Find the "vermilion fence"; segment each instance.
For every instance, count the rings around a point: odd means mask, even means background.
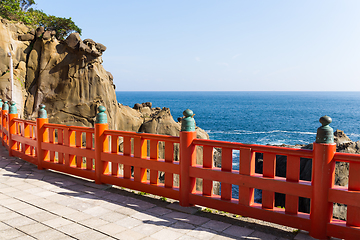
[[[50,169],[94,180],[97,184],[106,183],[154,194],[178,200],[182,206],[199,205],[309,231],[311,236],[324,240],[329,236],[348,239],[360,239],[360,155],[337,153],[335,143],[314,143],[314,150],[306,150],[269,146],[255,145],[211,140],[197,139],[192,114],[187,113],[182,121],[182,130],[179,137],[153,134],[108,130],[105,109],[100,106],[95,128],[68,126],[49,123],[42,104],[37,121],[28,121],[17,118],[15,103],[9,108],[6,102],[1,111],[1,125],[0,130],[2,143],[9,151],[9,155],[18,157],[37,165],[39,169]],[[349,187],[334,186],[335,161],[349,162]],[[300,180],[300,158],[312,158],[312,182]],[[332,219],[333,203],[347,204],[347,221]],[[286,178],[275,176],[277,154],[287,156]],[[311,203],[310,214],[299,212],[299,197],[309,198]],[[286,194],[285,208],[274,207],[274,192]],[[263,153],[263,174],[255,173],[255,153]],[[221,149],[221,168],[214,167],[214,148]],[[239,170],[233,170],[233,151],[239,151]],[[262,189],[262,203],[254,203],[254,189]],[[196,164],[196,150],[199,146],[203,153],[202,165]],[[214,194],[213,181],[221,182],[221,195]],[[202,179],[202,191],[196,190],[196,179]],[[233,185],[237,185],[239,190],[238,197],[233,197]],[[176,148],[180,153],[180,160],[175,162]],[[176,175],[180,177],[179,185],[175,183]],[[160,146],[165,152],[159,157]],[[159,182],[159,172],[165,181]]]

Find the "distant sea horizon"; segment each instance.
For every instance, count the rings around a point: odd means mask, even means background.
[[[327,115],[331,117],[333,121],[330,125],[334,130],[338,129],[343,130],[352,141],[360,141],[360,92],[339,92],[333,91],[329,92],[313,91],[117,91],[116,95],[119,103],[133,107],[135,103],[152,102],[152,107],[169,108],[175,121],[178,117],[182,117],[182,112],[188,108],[194,111],[197,126],[205,130],[211,139],[264,145],[268,144],[275,145],[287,144],[291,145],[300,144],[307,144],[315,141],[316,131],[320,124],[318,120],[322,116]]]

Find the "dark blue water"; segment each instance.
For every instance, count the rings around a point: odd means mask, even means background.
[[[274,145],[287,144],[291,145],[311,143],[315,141],[317,128],[322,125],[318,121],[321,116],[327,115],[331,117],[333,121],[330,125],[334,130],[341,129],[354,141],[360,140],[360,94],[356,92],[116,92],[118,102],[133,107],[134,103],[152,102],[154,107],[169,107],[175,120],[180,117],[185,109],[190,108],[195,114],[196,125],[207,131],[211,139],[264,145],[269,144]],[[233,169],[239,170],[239,151],[233,150]],[[255,201],[261,201],[261,190],[255,189]],[[238,198],[238,186],[234,185],[232,193],[234,198]]]
[[[208,132],[211,139],[258,144],[289,144],[294,145],[314,142],[317,128],[321,125],[318,121],[321,116],[328,115],[333,119],[332,128],[341,129],[354,141],[360,140],[360,94],[356,92],[116,92],[118,102],[132,107],[135,103],[152,102],[154,107],[169,107],[175,120],[180,117],[185,109],[190,108],[195,114],[196,124]]]

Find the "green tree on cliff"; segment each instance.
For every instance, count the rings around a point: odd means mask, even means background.
[[[31,6],[35,5],[35,0],[0,0],[0,16],[10,20],[21,21],[28,25],[34,27],[43,26],[47,30],[56,30],[56,37],[59,39],[63,39],[67,36],[72,32],[77,32],[81,35],[81,29],[72,21],[71,17],[67,18],[57,17],[52,15],[48,15],[42,11],[31,8]]]

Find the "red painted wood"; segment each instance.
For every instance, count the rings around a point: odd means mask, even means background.
[[[44,161],[43,163],[43,167],[46,169],[52,169],[61,172],[78,176],[92,180],[96,180],[95,175],[95,171],[91,170],[82,169],[76,168],[72,168],[67,166],[63,164],[55,163],[47,161]]]
[[[61,148],[62,144],[63,146],[64,141],[64,137],[63,132],[65,132],[61,129],[58,129],[58,144],[57,148]],[[60,152],[59,150],[58,155],[58,163],[63,164],[64,162],[64,152]],[[50,148],[49,150],[51,150]]]
[[[171,173],[175,174],[179,174],[180,172],[179,167],[179,163],[177,162],[170,163],[160,159],[157,161],[152,161],[148,158],[136,158],[133,156],[124,156],[123,154],[101,153],[101,157],[102,161],[108,161],[117,163],[130,165],[131,164],[135,167],[139,167],[147,169],[152,169],[158,171],[162,171]]]
[[[263,176],[267,178],[273,178],[275,177],[276,159],[276,154],[272,153],[264,153],[263,156]],[[273,209],[274,207],[274,201],[275,193],[276,192],[272,191],[263,190],[262,193],[262,207],[264,208]]]
[[[142,159],[146,159],[147,157],[147,141],[144,139],[140,137],[135,137],[134,140],[134,157],[137,158]],[[146,182],[147,180],[147,175],[146,168],[142,165],[140,166],[134,166],[134,180],[137,182]]]
[[[208,146],[204,146],[203,149],[203,168],[210,169],[214,168],[213,167],[213,147]],[[212,196],[213,194],[213,181],[209,180],[203,179],[203,195]]]
[[[331,221],[332,217],[333,209],[333,204],[328,201],[328,190],[334,185],[335,163],[333,160],[334,155],[336,151],[336,144],[326,144],[314,143],[313,148],[314,153],[314,157],[312,163],[312,190],[313,190],[311,199],[310,214],[311,221],[310,236],[320,239],[327,239],[327,224]]]
[[[165,144],[165,162],[170,163],[172,164],[174,160],[174,144],[175,143],[166,141]],[[164,184],[165,182],[165,187],[170,188],[174,187],[173,186],[173,180],[174,176],[173,173],[165,172],[165,179]]]
[[[152,161],[156,161],[158,160],[159,150],[158,151],[159,144],[157,140],[150,140],[150,160]],[[150,169],[150,183],[153,184],[158,184],[158,179],[159,179],[158,175],[158,171]]]
[[[308,231],[310,228],[310,223],[309,214],[304,213],[300,213],[296,215],[286,215],[284,209],[279,208],[269,209],[262,209],[261,204],[254,203],[252,206],[247,206],[242,204],[238,204],[237,200],[228,201],[224,201],[219,197],[215,196],[211,197],[207,196],[203,196],[199,194],[190,194],[190,201],[191,203],[211,208],[244,216],[250,216],[254,218],[275,223],[292,227]]]
[[[64,130],[64,145],[70,147],[76,146],[75,145],[75,132],[67,128],[67,129]],[[65,165],[69,167],[76,167],[75,159],[75,155],[67,152],[66,151],[64,156],[65,160]]]
[[[48,122],[48,119],[41,118],[37,118],[37,141],[37,147],[38,169],[43,169],[43,163],[46,159],[46,157],[48,153],[48,151],[41,148],[41,144],[44,143],[48,142],[48,134],[45,127],[43,125]]]
[[[334,219],[331,221],[332,222],[327,224],[327,233],[330,237],[331,236],[342,239],[351,240],[358,240],[360,235],[360,227],[346,225],[346,222],[341,220],[335,219]]]
[[[232,173],[228,172],[223,172],[217,168],[215,168],[212,170],[204,169],[200,167],[191,167],[189,171],[190,177],[195,177],[206,179],[210,179],[224,183],[230,183],[234,185],[238,185],[245,189],[253,188],[262,189],[269,191],[274,191],[281,193],[302,196],[300,197],[310,198],[312,193],[312,189],[311,184],[307,181],[299,181],[299,183],[287,182],[285,178],[280,177],[276,177],[273,179],[265,178],[260,174],[254,174],[250,176],[246,175],[238,174],[234,169]]]
[[[92,150],[93,148],[93,133],[91,132],[86,132],[86,150]],[[94,166],[94,157],[89,157],[85,156],[86,158],[86,169],[88,170],[92,170],[94,169],[93,164]]]
[[[78,131],[76,131],[75,134],[75,140],[76,148],[82,148],[82,132]],[[77,154],[76,157],[76,166],[77,168],[81,168],[82,166],[82,161],[83,157],[82,156]]]
[[[180,205],[186,207],[191,205],[189,197],[191,193],[195,192],[196,188],[196,181],[195,177],[190,177],[189,171],[196,163],[196,148],[192,141],[196,138],[196,132],[189,132],[181,131],[180,134]]]
[[[360,191],[351,191],[347,189],[349,188],[342,186],[333,186],[333,188],[331,189],[329,189],[329,194],[328,201],[331,202],[341,203],[344,204],[357,207],[360,207]]]
[[[245,149],[250,149],[254,152],[267,153],[274,153],[278,155],[289,155],[305,157],[311,158],[313,157],[312,150],[301,149],[289,148],[282,147],[257,145],[253,144],[247,144],[232,142],[204,139],[194,139],[194,145],[209,146],[221,148],[230,148],[238,150]]]
[[[126,136],[124,137],[123,138],[123,152],[125,156],[130,156],[131,152],[131,138]],[[125,165],[124,163],[123,167],[124,175],[123,173],[124,178],[131,178],[131,165]]]
[[[287,163],[286,180],[290,182],[298,183],[299,182],[300,172],[300,157],[296,156],[287,156]],[[298,195],[293,195],[287,194],[286,196],[285,205],[285,209],[286,213],[291,214],[297,214],[298,212],[298,207],[299,199]]]
[[[123,187],[153,194],[177,200],[179,200],[179,192],[178,188],[174,187],[175,188],[167,188],[162,184],[155,185],[150,183],[149,181],[143,182],[138,182],[133,180],[135,179],[130,179],[108,175],[101,175],[101,180],[103,183],[110,184]]]
[[[101,175],[108,172],[108,162],[104,161],[101,160],[101,154],[108,151],[108,138],[105,136],[104,131],[108,129],[108,124],[100,124],[96,123],[95,126],[95,183],[99,184],[103,183],[101,181]]]
[[[54,144],[55,142],[55,129],[53,128],[49,128],[49,143],[50,143]],[[50,155],[50,162],[54,162],[55,160],[55,151],[49,151]]]
[[[111,153],[113,153],[117,154],[119,151],[119,140],[118,136],[111,136]],[[119,164],[117,163],[111,162],[111,174],[117,176],[119,173]]]
[[[232,170],[232,149],[230,148],[222,148],[222,152],[221,169],[222,172],[231,172]],[[232,184],[226,183],[221,183],[221,199],[226,200],[230,200],[232,196]]]
[[[349,165],[349,175],[348,190],[351,191],[359,191],[360,194],[360,163],[351,162]],[[347,225],[356,226],[356,227],[360,227],[360,207],[348,205],[347,208]],[[360,198],[357,199],[360,201]]]
[[[254,175],[255,171],[255,153],[252,152],[251,149],[247,148],[244,148],[240,149],[240,159],[239,174],[247,176],[251,176]],[[246,206],[251,206],[254,202],[254,188],[250,187],[246,187],[242,184],[238,184],[239,186],[239,203]]]

